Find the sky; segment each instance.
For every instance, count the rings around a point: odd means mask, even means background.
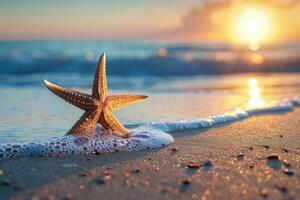
[[[26,0],[1,1],[0,5],[0,24],[1,30],[0,35],[0,39],[52,39],[59,38],[66,39],[70,38],[95,39],[101,38],[112,39],[123,39],[147,36],[149,34],[169,29],[178,26],[181,18],[189,7],[197,4],[198,0],[189,1],[181,0],[125,0],[97,0],[89,0],[85,1],[73,0],[50,1]]]
[[[0,0],[0,40],[29,40],[52,39],[108,39],[141,40],[206,41],[250,43],[254,41],[264,43],[287,42],[300,41],[300,27],[298,23],[300,19],[300,0],[201,0],[97,0],[89,0],[85,1],[73,0],[49,1],[39,0],[18,0],[6,1]]]

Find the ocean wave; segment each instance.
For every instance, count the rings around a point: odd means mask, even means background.
[[[0,42],[0,75],[22,75],[56,73],[63,73],[92,74],[94,70],[98,57],[102,51],[106,51],[108,56],[107,61],[108,66],[107,70],[109,75],[136,75],[159,76],[186,76],[216,74],[223,74],[247,72],[300,72],[300,55],[299,53],[300,45],[265,45],[261,47],[259,51],[253,52],[248,50],[247,46],[241,46],[225,44],[210,44],[158,43],[144,43],[104,41],[82,41],[62,42],[39,41],[35,42]]]
[[[107,63],[108,67],[107,70],[109,75],[124,75],[128,76],[132,75],[137,76],[143,75],[150,76],[185,76],[206,75],[223,74],[256,72],[300,72],[300,59],[282,60],[271,61],[265,60],[263,64],[256,68],[253,63],[240,59],[228,61],[209,60],[197,59],[186,60],[186,59],[175,57],[164,57],[154,56],[154,57],[134,59],[130,58],[108,60]],[[42,58],[44,59],[36,59],[28,61],[19,61],[11,59],[0,59],[0,75],[26,75],[35,74],[60,73],[93,74],[96,62],[74,59],[75,58],[53,59]]]
[[[153,122],[138,126],[137,128],[131,129],[131,137],[127,139],[118,137],[99,128],[95,131],[86,135],[73,135],[58,137],[52,139],[21,143],[0,144],[0,159],[17,158],[31,156],[62,156],[83,154],[112,152],[121,151],[128,151],[149,149],[165,147],[174,141],[173,137],[167,132],[181,131],[185,130],[198,129],[212,127],[219,124],[230,123],[239,120],[247,118],[253,115],[281,111],[290,111],[296,106],[300,106],[300,101],[295,98],[288,98],[270,103],[267,106],[251,108],[238,108],[232,111],[217,115],[199,119],[163,122]]]

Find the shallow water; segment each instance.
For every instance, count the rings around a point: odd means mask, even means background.
[[[112,76],[108,77],[110,94],[125,93],[132,93],[145,94],[151,96],[147,100],[124,108],[116,113],[119,120],[128,127],[134,127],[138,125],[154,122],[160,123],[168,121],[189,120],[202,118],[213,115],[224,114],[222,113],[246,106],[254,108],[264,106],[271,100],[289,97],[299,97],[299,89],[300,75],[296,74],[270,74],[266,75],[252,74],[244,75],[210,76],[180,77],[171,77],[167,78],[155,77],[124,77]],[[80,110],[66,103],[49,92],[43,85],[42,80],[40,85],[35,84],[22,86],[10,85],[0,85],[1,98],[0,99],[1,106],[0,119],[0,143],[23,142],[39,139],[45,139],[64,135],[81,114]],[[66,76],[66,80],[63,79],[64,76],[56,75],[56,83],[65,86],[77,85],[81,80],[79,74],[75,78]],[[90,92],[87,84],[80,86],[75,86],[74,89],[86,92]],[[83,77],[83,81],[89,82]],[[128,83],[125,86],[122,82]],[[92,77],[85,78],[91,80]]]

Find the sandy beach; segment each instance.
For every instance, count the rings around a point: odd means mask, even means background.
[[[92,199],[96,197],[100,199],[228,199],[297,199],[300,195],[300,170],[299,166],[300,158],[300,111],[298,107],[293,112],[280,113],[258,116],[205,130],[198,130],[172,133],[176,141],[172,145],[162,149],[133,152],[122,152],[98,155],[92,155],[57,158],[24,158],[20,159],[0,161],[1,176],[0,199]]]

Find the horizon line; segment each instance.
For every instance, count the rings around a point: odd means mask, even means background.
[[[208,40],[197,40],[193,41],[189,40],[185,41],[186,40],[169,40],[149,39],[134,39],[130,38],[126,39],[122,38],[16,38],[12,39],[0,38],[0,42],[28,42],[59,41],[107,41],[107,42],[111,41],[128,42],[139,42],[160,43],[181,43],[190,44],[188,43],[197,44],[203,43],[210,44],[221,44],[242,45],[250,45],[247,43],[239,43],[227,41],[222,41],[214,40],[216,41]],[[300,40],[295,40],[293,41],[265,43],[260,43],[260,45],[280,45],[285,44],[283,45],[292,44],[300,44]]]

